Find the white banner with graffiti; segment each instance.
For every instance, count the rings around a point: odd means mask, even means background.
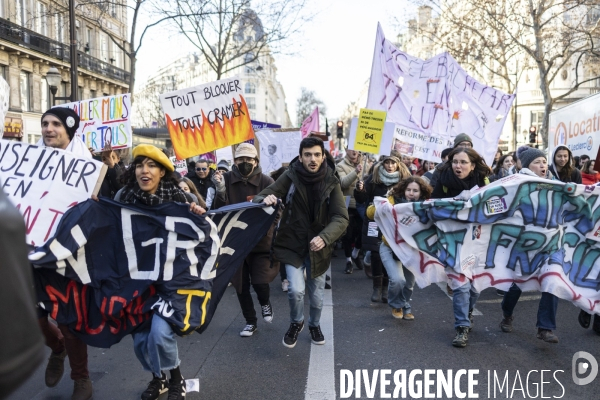
[[[600,314],[600,187],[564,183],[523,175],[512,175],[470,193],[470,200],[439,199],[423,202],[392,205],[384,198],[375,198],[376,211],[375,220],[392,248],[403,264],[415,274],[418,286],[424,287],[432,283],[449,281],[453,289],[462,285],[469,278],[478,291],[492,286],[506,291],[514,281],[523,290],[537,290],[551,293],[575,304],[588,312]]]
[[[414,157],[437,162],[441,162],[441,151],[453,145],[454,138],[460,133],[466,133],[471,137],[475,150],[491,165],[498,146],[499,139],[505,122],[510,112],[515,95],[510,95],[477,80],[466,72],[449,53],[442,53],[426,60],[419,59],[400,50],[390,41],[386,39],[380,25],[378,25],[377,34],[366,109],[387,111],[387,122],[396,123],[393,148],[404,154]]]

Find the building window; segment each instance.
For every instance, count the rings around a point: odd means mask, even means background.
[[[55,25],[54,29],[55,31],[55,38],[58,42],[63,43],[64,43],[64,19],[62,14],[57,14],[54,19]]]
[[[85,52],[89,54],[93,45],[93,31],[91,28],[87,28],[86,35],[86,44],[84,48]]]
[[[252,83],[246,83],[245,88],[245,93],[248,94],[255,94],[256,92],[256,88],[254,84]]]
[[[245,98],[248,109],[253,110],[257,109],[256,108],[256,99],[253,97],[247,97]]]
[[[113,42],[112,48],[113,46],[113,61],[114,59],[113,65],[114,65],[119,68],[122,68],[122,58],[121,53],[122,55],[122,50],[115,44]]]
[[[21,70],[20,75],[20,89],[21,111],[31,111],[31,100],[30,73]]]
[[[0,0],[0,18],[5,18],[5,0]]]
[[[539,135],[542,124],[544,115],[544,111],[534,111],[536,112],[531,112],[531,123],[530,127],[535,125],[536,129],[537,132]]]
[[[41,108],[42,112],[44,112],[50,108],[51,108],[49,99],[51,95],[49,89],[46,78],[45,77],[41,79],[40,87],[41,99]]]
[[[47,17],[48,19],[47,7],[45,4],[38,1],[36,4],[37,7],[36,14],[37,12],[35,28],[36,26],[36,31],[42,35],[47,36]]]
[[[5,79],[4,80],[8,82],[7,77],[7,67],[5,66],[0,66],[0,76]]]
[[[92,99],[97,97],[97,92],[94,90],[90,90],[90,98]]]
[[[108,61],[108,38],[107,34],[101,32],[100,37],[100,59],[105,62]]]

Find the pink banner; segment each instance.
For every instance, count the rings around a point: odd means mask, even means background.
[[[307,137],[311,132],[319,132],[319,112],[317,106],[313,111],[310,116],[305,119],[302,124],[300,130],[303,138]]]

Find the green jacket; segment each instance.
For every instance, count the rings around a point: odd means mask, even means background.
[[[281,262],[292,265],[298,268],[302,266],[306,256],[310,255],[311,267],[310,273],[312,278],[322,275],[329,267],[331,256],[335,242],[343,235],[348,225],[348,214],[345,204],[345,199],[342,193],[339,180],[335,173],[335,165],[328,162],[329,169],[325,178],[326,182],[326,188],[319,207],[316,212],[316,221],[310,221],[306,190],[293,168],[293,163],[299,162],[297,157],[290,164],[290,168],[282,174],[278,180],[263,190],[253,198],[253,202],[261,203],[266,196],[273,194],[285,203],[292,184],[296,187],[294,193],[282,215],[274,247],[275,258]],[[315,236],[320,236],[326,244],[324,248],[315,252],[309,250],[309,243]]]

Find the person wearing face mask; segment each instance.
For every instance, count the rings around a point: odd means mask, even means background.
[[[262,316],[265,322],[271,323],[273,319],[273,311],[270,300],[270,289],[269,285],[279,273],[279,262],[274,261],[271,256],[271,245],[273,241],[273,237],[279,218],[276,219],[268,232],[246,258],[232,280],[232,285],[236,288],[238,299],[247,325],[239,332],[242,337],[252,336],[257,329],[257,317],[250,291],[250,284],[253,287],[261,307]],[[249,201],[255,196],[274,182],[272,178],[262,173],[256,148],[252,144],[242,143],[236,147],[234,162],[231,171],[225,173],[218,171],[214,174],[213,179],[216,189],[216,197],[215,202],[217,207]]]
[[[553,332],[556,328],[556,315],[558,303],[558,297],[550,293],[542,292],[538,308],[536,328],[538,328],[537,338],[549,343],[558,343],[558,338]],[[553,180],[557,179],[549,172],[547,160],[545,154],[537,148],[529,148],[520,152],[519,157],[521,161],[522,170],[518,173]],[[502,303],[503,318],[500,323],[501,331],[507,333],[512,332],[513,328],[512,323],[514,319],[513,312],[522,292],[514,282],[504,296]]]
[[[489,183],[488,177],[490,170],[483,159],[477,152],[470,148],[458,147],[449,154],[449,158],[440,171],[440,176],[431,197],[437,199],[458,197],[463,191],[478,187],[482,187]],[[466,347],[468,339],[468,333],[473,329],[474,323],[472,313],[479,294],[472,286],[469,280],[465,278],[465,283],[458,287],[453,288],[453,303],[456,335],[452,342],[454,347]]]

